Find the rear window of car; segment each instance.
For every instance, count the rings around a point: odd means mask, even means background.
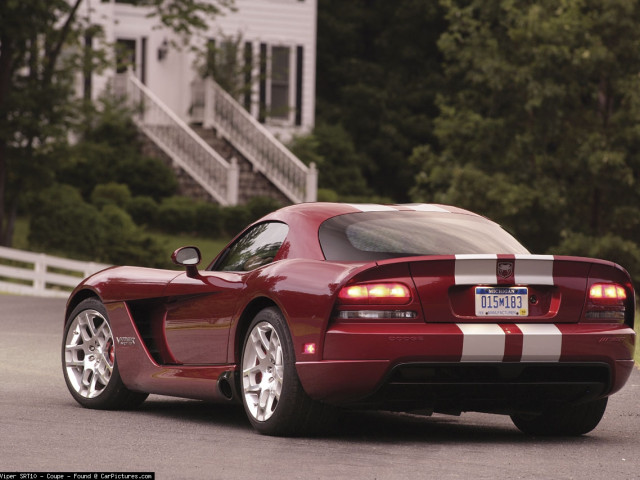
[[[342,215],[326,220],[319,228],[319,240],[326,259],[333,261],[370,261],[409,256],[468,254],[523,254],[530,253],[517,240],[497,224],[482,217],[464,214],[410,211],[412,212],[365,212]]]

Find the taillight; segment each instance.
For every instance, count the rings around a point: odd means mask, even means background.
[[[609,283],[596,283],[591,286],[589,290],[586,308],[585,318],[592,320],[610,322],[624,322],[626,313],[625,302],[627,298],[627,294],[625,288],[619,284]]]
[[[409,303],[412,299],[410,290],[406,285],[399,283],[373,283],[369,284],[359,284],[343,287],[338,294],[339,302],[343,304],[366,305],[401,305]]]
[[[596,303],[623,302],[627,297],[624,287],[616,284],[605,284],[599,283],[591,286],[589,293],[589,298]]]

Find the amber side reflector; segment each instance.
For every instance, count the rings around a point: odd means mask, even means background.
[[[373,305],[386,304],[407,304],[411,299],[411,293],[409,289],[406,285],[399,283],[374,283],[370,284],[360,284],[348,286],[341,289],[338,296],[342,304],[369,304]]]
[[[315,354],[316,352],[316,344],[314,343],[305,343],[303,347],[303,354]]]

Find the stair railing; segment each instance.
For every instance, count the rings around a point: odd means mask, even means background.
[[[284,146],[276,137],[251,115],[230,95],[211,78],[206,78],[205,86],[204,124],[215,128],[221,136],[225,137],[253,166],[256,170],[262,173],[284,194],[294,203],[313,202],[317,200],[317,169],[313,163],[308,167]]]
[[[238,201],[239,172],[236,162],[229,163],[159,99],[155,94],[130,73],[118,75],[115,80],[115,90],[125,88],[127,101],[134,111],[134,123],[177,164],[182,168],[216,200],[222,205],[236,205]]]

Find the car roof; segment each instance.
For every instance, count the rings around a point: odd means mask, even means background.
[[[281,221],[287,223],[296,222],[304,222],[309,227],[317,227],[326,220],[333,217],[346,214],[364,212],[425,212],[459,214],[463,214],[475,216],[480,216],[470,211],[460,208],[447,205],[418,203],[408,204],[383,204],[361,203],[343,203],[316,202],[296,204],[281,208],[264,217],[260,221],[270,220]]]
[[[407,214],[413,212],[425,212],[437,215],[450,214],[448,215],[461,214],[468,215],[480,218],[484,217],[460,208],[446,205],[432,204],[393,204],[385,205],[381,204],[312,202],[291,205],[277,210],[256,221],[253,225],[268,221],[279,221],[287,224],[290,228],[286,243],[287,258],[302,258],[324,260],[324,256],[318,238],[318,232],[321,224],[328,219],[342,215],[364,212],[396,212],[400,214]]]

